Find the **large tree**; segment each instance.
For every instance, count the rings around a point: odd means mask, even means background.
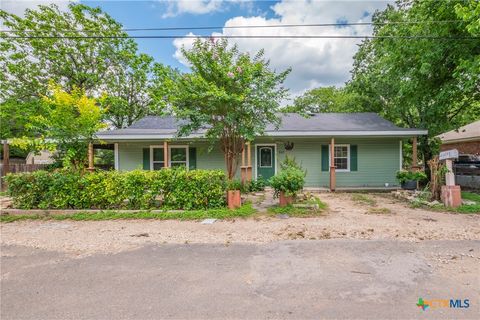
[[[106,117],[116,126],[122,127],[149,112],[149,101],[146,96],[148,76],[151,69],[152,57],[137,54],[137,46],[134,40],[125,38],[128,34],[122,30],[122,25],[100,9],[72,3],[67,11],[60,11],[56,5],[40,5],[35,9],[27,9],[22,17],[0,10],[0,18],[8,32],[0,33],[0,80],[8,85],[2,86],[0,92],[0,101],[2,105],[1,121],[9,125],[0,132],[3,138],[28,134],[23,123],[28,122],[28,117],[43,112],[39,98],[47,93],[48,83],[52,81],[70,93],[74,88],[85,91],[88,96],[98,96],[103,92],[108,93],[112,105]]]
[[[429,130],[429,137],[421,137],[419,148],[426,161],[434,154],[436,145],[434,136],[480,118],[480,70],[478,61],[480,53],[480,40],[471,37],[478,34],[478,30],[470,25],[478,22],[478,16],[473,17],[468,14],[473,10],[478,10],[479,2],[423,0],[425,1],[402,0],[393,5],[389,5],[386,10],[376,13],[373,18],[375,24],[373,35],[380,38],[364,40],[354,58],[353,76],[350,85],[355,91],[369,97],[372,109],[401,126],[424,128]],[[437,38],[382,38],[382,36],[432,36]],[[389,24],[389,22],[418,22],[412,23]]]
[[[185,136],[201,129],[206,130],[205,136],[210,140],[212,144],[220,142],[220,146],[225,155],[228,178],[232,179],[236,173],[238,156],[243,151],[244,142],[253,140],[255,136],[263,133],[267,123],[279,124],[278,113],[280,102],[287,97],[288,90],[281,86],[291,69],[277,73],[269,68],[269,62],[263,58],[263,50],[253,56],[239,52],[237,46],[230,46],[226,40],[196,40],[191,50],[182,49],[183,56],[190,64],[191,72],[168,79],[162,87],[167,89],[168,93],[162,92],[156,96],[164,96],[168,102],[169,111],[179,118],[185,120],[178,134]]]

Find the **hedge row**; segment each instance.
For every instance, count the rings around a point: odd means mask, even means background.
[[[217,208],[225,206],[225,199],[226,177],[223,171],[217,170],[197,170],[187,171],[183,169],[166,169],[157,171],[149,171],[137,170],[128,172],[108,171],[102,171],[87,173],[64,171],[49,172],[45,171],[38,171],[31,173],[11,174],[6,177],[8,185],[8,193],[13,199],[16,208],[31,209],[35,208],[46,209],[122,209],[147,209],[161,206],[166,209],[198,209]]]

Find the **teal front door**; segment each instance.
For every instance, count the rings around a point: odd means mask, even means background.
[[[258,145],[256,150],[257,158],[257,179],[261,177],[266,180],[270,179],[271,177],[275,175],[275,146]]]

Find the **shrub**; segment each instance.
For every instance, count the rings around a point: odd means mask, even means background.
[[[397,172],[396,177],[400,184],[403,184],[407,182],[412,180],[417,181],[424,181],[428,178],[424,172],[420,171],[411,172],[411,171],[402,170]]]
[[[219,208],[225,206],[225,196],[226,178],[224,172],[219,170],[197,170],[187,171],[183,169],[165,169],[157,171],[147,171],[137,170],[128,172],[104,171],[82,173],[74,171],[61,170],[52,172],[38,171],[31,173],[11,174],[6,177],[8,185],[8,194],[12,196],[16,207],[26,209],[38,208],[47,209],[115,209],[119,208],[134,209],[146,209],[156,207],[160,204],[164,209],[196,209]]]
[[[277,197],[280,192],[284,192],[286,196],[296,196],[297,192],[303,189],[305,182],[305,173],[301,169],[294,167],[289,167],[284,169],[278,174],[274,176],[270,179],[270,184],[275,191],[274,196]]]
[[[247,182],[242,185],[242,190],[241,188],[242,193],[256,192],[263,191],[265,188],[267,184],[267,181],[262,177],[260,177],[256,180],[252,180]]]

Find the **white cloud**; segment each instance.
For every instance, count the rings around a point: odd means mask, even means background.
[[[48,5],[53,3],[57,5],[61,11],[67,11],[69,2],[77,2],[77,0],[33,0],[35,1],[29,0],[1,0],[0,8],[10,13],[16,14],[22,17],[26,9],[35,9],[39,5]]]
[[[300,94],[307,90],[315,87],[332,85],[341,86],[349,77],[354,55],[361,40],[349,39],[251,39],[231,39],[230,41],[238,44],[240,50],[255,53],[261,49],[265,49],[265,57],[271,60],[271,67],[281,72],[290,66],[293,69],[286,82],[286,86],[290,88],[293,96]],[[373,12],[378,9],[383,10],[390,1],[373,1],[369,2],[357,1],[319,1],[297,0],[284,0],[271,7],[275,14],[275,18],[255,17],[235,17],[225,22],[225,26],[293,24],[335,23],[339,21],[358,22],[369,22]],[[223,29],[222,35],[296,35],[300,34],[317,35],[371,35],[371,28],[367,26],[350,26],[341,28],[335,27],[266,28],[262,29]],[[177,50],[174,56],[181,62],[185,64],[181,57],[180,49],[183,45],[190,46],[193,40],[189,39],[176,39],[173,43]]]
[[[166,2],[167,6],[167,12],[163,16],[164,18],[177,16],[177,15],[186,13],[195,14],[204,14],[220,10],[222,4],[222,0],[169,0],[165,1],[160,2]]]

